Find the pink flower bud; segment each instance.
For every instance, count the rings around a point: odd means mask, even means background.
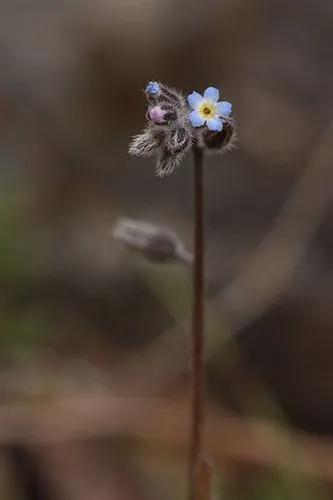
[[[164,117],[166,113],[160,106],[155,106],[149,110],[149,118],[154,122],[160,124],[165,123]]]

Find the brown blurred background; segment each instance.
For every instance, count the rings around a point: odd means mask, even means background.
[[[0,498],[6,500],[103,500],[184,499],[188,426],[188,319],[191,305],[190,270],[177,264],[153,264],[129,252],[111,237],[110,229],[119,216],[133,217],[168,226],[191,248],[192,220],[192,180],[190,156],[173,175],[161,181],[153,176],[153,162],[129,159],[127,151],[130,138],[144,127],[145,100],[142,91],[147,81],[155,78],[189,93],[213,85],[223,90],[223,98],[233,103],[238,129],[238,150],[223,156],[209,156],[206,167],[207,397],[207,454],[215,465],[215,498],[236,500],[333,499],[333,259],[333,162],[332,80],[333,8],[332,0],[214,0],[154,0],[2,0],[0,7],[0,405]]]

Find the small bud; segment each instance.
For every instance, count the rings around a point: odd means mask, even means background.
[[[152,132],[150,128],[147,127],[142,134],[133,137],[129,149],[129,155],[137,157],[149,158],[154,155],[155,155],[158,144],[155,136]]]
[[[160,124],[165,123],[165,119],[166,111],[164,110],[159,106],[155,106],[149,110],[149,116],[150,120],[156,123]]]
[[[149,82],[147,85],[146,89],[146,93],[149,95],[157,95],[160,91],[160,87],[158,83],[156,82]]]
[[[187,251],[184,245],[173,231],[163,227],[139,220],[126,218],[120,218],[114,225],[112,229],[112,235],[115,239],[120,241],[130,249],[142,254],[147,259],[154,262],[163,263],[177,261],[187,264],[192,263],[192,254]]]
[[[224,119],[223,128],[221,131],[211,131],[206,128],[197,129],[197,143],[200,148],[205,149],[209,152],[222,153],[229,150],[233,149],[237,140],[235,122],[232,118]]]

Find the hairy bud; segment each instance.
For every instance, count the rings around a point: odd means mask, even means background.
[[[163,263],[177,261],[187,264],[192,263],[192,254],[188,252],[182,242],[172,230],[153,224],[141,220],[126,218],[120,218],[114,225],[112,229],[112,234],[115,239],[121,242],[130,249],[139,253],[149,260],[155,262]]]

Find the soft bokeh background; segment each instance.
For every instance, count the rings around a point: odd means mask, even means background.
[[[190,158],[171,176],[162,181],[154,177],[152,162],[128,159],[128,139],[143,128],[145,107],[142,91],[147,80],[158,79],[188,92],[212,85],[223,89],[223,97],[233,103],[238,126],[238,150],[223,157],[208,157],[205,171],[207,258],[207,454],[215,468],[215,498],[234,500],[333,499],[333,262],[332,258],[333,142],[332,108],[333,64],[332,0],[182,0],[2,0],[0,7],[0,439],[0,497],[5,500],[101,500],[182,499],[185,493],[189,392],[188,318],[191,304],[190,270],[177,264],[157,265],[130,253],[111,238],[110,229],[119,216],[139,218],[173,228],[190,249],[192,229],[192,178]]]

